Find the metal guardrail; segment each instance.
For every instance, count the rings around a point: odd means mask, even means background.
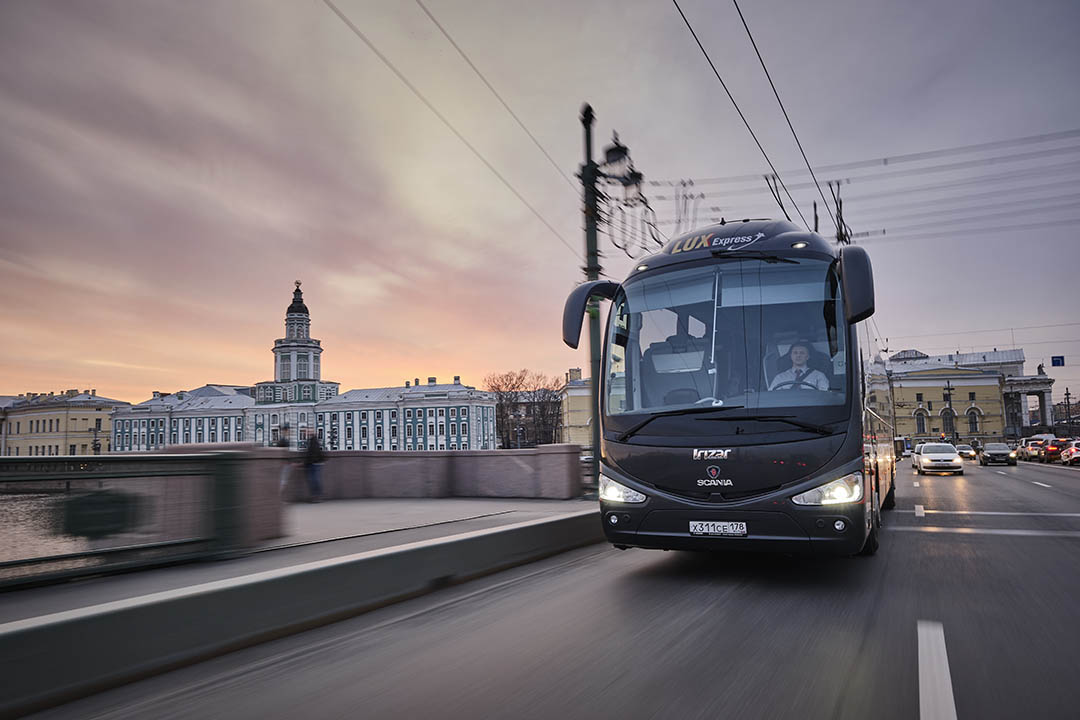
[[[215,452],[198,454],[31,458],[0,458],[0,520],[4,541],[0,546],[0,590],[224,554],[236,547],[239,523],[239,452]]]

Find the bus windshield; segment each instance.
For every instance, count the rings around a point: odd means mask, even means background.
[[[616,297],[610,314],[604,372],[604,411],[609,417],[704,407],[739,409],[742,416],[756,409],[788,408],[791,413],[805,414],[815,408],[845,405],[848,391],[846,334],[838,278],[834,261],[801,256],[797,261],[769,262],[757,259],[714,259],[628,280]]]

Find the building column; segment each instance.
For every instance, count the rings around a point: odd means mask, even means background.
[[[1028,399],[1029,397],[1026,393],[1021,395],[1020,394],[1021,416],[1022,427],[1031,427],[1029,406]]]
[[[1053,412],[1052,391],[1048,390],[1042,392],[1040,396],[1041,404],[1041,415],[1043,424],[1052,428],[1054,423],[1053,420]]]

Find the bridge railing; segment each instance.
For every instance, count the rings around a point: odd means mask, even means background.
[[[252,453],[228,451],[192,454],[119,455],[84,457],[0,458],[0,520],[4,541],[0,546],[0,589],[73,577],[226,554],[251,543],[252,502],[246,477]]]

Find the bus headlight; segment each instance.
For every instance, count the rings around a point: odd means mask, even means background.
[[[601,499],[609,502],[630,503],[643,503],[648,498],[643,494],[621,484],[601,473],[599,485],[599,495]]]
[[[855,472],[792,497],[792,502],[801,505],[830,505],[856,502],[861,500],[863,496],[863,477],[861,472]]]

